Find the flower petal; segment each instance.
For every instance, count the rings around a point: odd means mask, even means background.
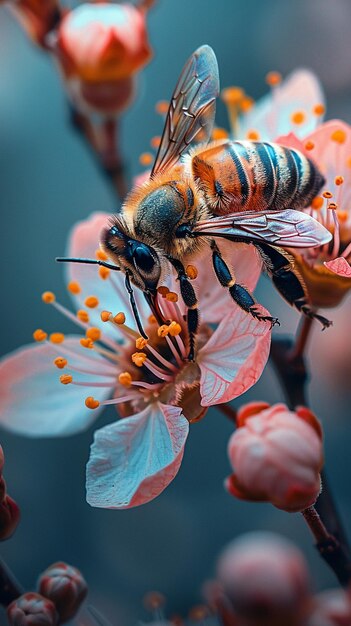
[[[122,311],[126,314],[126,323],[135,328],[135,324],[124,282],[124,272],[112,271],[106,280],[100,279],[98,268],[87,264],[70,263],[68,267],[67,277],[69,281],[78,281],[81,287],[81,293],[74,297],[75,305],[84,308],[85,299],[92,294],[98,298],[100,304],[97,308],[89,310],[90,321],[94,325],[100,325],[100,311],[104,309],[116,313]],[[68,249],[68,256],[80,258],[95,258],[95,252],[99,247],[100,235],[103,228],[107,226],[110,215],[102,212],[95,212],[88,219],[77,223],[71,231]],[[134,294],[140,316],[144,321],[150,315],[150,311],[144,299],[142,292],[135,287]],[[115,329],[107,323],[104,327],[104,332],[115,339],[116,335]]]
[[[0,424],[8,430],[31,437],[49,437],[70,435],[85,429],[96,419],[100,409],[93,411],[86,408],[84,401],[89,394],[89,387],[70,385],[62,385],[58,379],[63,371],[56,368],[52,361],[59,355],[51,344],[43,343],[24,347],[5,357],[0,363]],[[60,347],[65,357],[65,346],[77,353],[76,359],[67,356],[68,361],[73,366],[94,370],[104,371],[106,361],[90,349],[91,365],[86,359],[86,350],[80,346],[78,337],[67,337]],[[99,376],[99,382],[112,382],[110,387],[94,389],[94,396],[99,402],[110,396],[115,386],[115,379]],[[94,377],[72,372],[75,380],[89,380]]]
[[[234,312],[227,315],[222,321],[207,343],[200,350],[198,356],[198,364],[201,370],[200,389],[203,406],[208,406],[229,401],[237,397],[249,389],[261,376],[269,355],[271,334],[270,329],[270,323],[257,320],[243,310],[237,308]],[[263,307],[259,307],[261,311],[267,313]]]
[[[249,113],[242,119],[240,138],[245,138],[248,131],[253,130],[257,131],[261,140],[274,141],[280,135],[287,134],[293,129],[297,136],[302,137],[313,131],[321,120],[321,117],[314,116],[312,112],[315,105],[324,103],[324,96],[319,81],[313,73],[307,70],[297,70],[288,76],[279,87],[274,88],[273,93],[261,98]],[[305,121],[300,124],[292,124],[291,115],[297,111],[305,113]]]
[[[351,278],[351,267],[347,260],[343,257],[339,257],[331,261],[323,263],[328,269],[339,276],[342,276],[347,278]]]
[[[87,500],[90,505],[105,508],[130,508],[148,502],[160,494],[174,478],[178,471],[183,457],[185,443],[190,425],[181,412],[181,408],[158,403],[149,406],[141,412],[131,417],[125,418],[96,431],[87,468]]]

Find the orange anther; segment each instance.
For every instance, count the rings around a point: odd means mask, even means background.
[[[91,327],[86,330],[86,336],[87,338],[92,340],[93,341],[99,341],[101,337],[101,332],[99,328],[95,327]]]
[[[94,344],[94,342],[89,338],[81,338],[80,341],[81,346],[88,349],[92,349]]]
[[[276,71],[271,71],[267,73],[266,78],[266,82],[270,87],[276,86],[280,84],[282,80],[282,77],[280,73]]]
[[[339,207],[338,206],[335,202],[330,202],[332,203],[329,203],[327,208],[331,210],[335,210]]]
[[[46,303],[52,303],[54,302],[56,298],[54,293],[49,291],[47,291],[42,294],[42,301]]]
[[[169,292],[170,291],[168,287],[165,286],[161,286],[157,288],[157,292],[163,297],[165,297]]]
[[[99,269],[99,276],[104,280],[106,280],[110,274],[110,269],[103,266],[100,266]]]
[[[329,199],[333,197],[333,195],[330,191],[326,190],[328,191],[323,192],[323,194],[322,194],[324,198]]]
[[[98,306],[99,302],[98,298],[97,298],[94,296],[88,296],[85,301],[85,305],[89,308],[94,308]]]
[[[51,342],[55,344],[59,344],[63,342],[65,337],[63,333],[57,332],[53,333],[52,333],[49,338]]]
[[[65,374],[60,376],[60,382],[65,385],[70,384],[73,380],[73,379],[72,375]]]
[[[128,372],[123,372],[119,374],[118,379],[120,384],[124,386],[128,387],[131,385],[132,381],[132,377],[130,373]]]
[[[84,323],[88,323],[89,321],[89,316],[88,312],[82,309],[81,309],[77,311],[77,318]]]
[[[161,137],[160,136],[156,136],[151,139],[150,144],[152,148],[157,149],[159,146],[161,141]]]
[[[76,281],[70,281],[67,286],[68,291],[71,293],[76,295],[80,293],[81,292],[81,288],[79,283]]]
[[[37,329],[33,334],[33,337],[35,341],[40,342],[46,340],[48,335],[47,334],[46,332],[41,329]]]
[[[224,129],[219,127],[215,127],[212,132],[212,139],[215,140],[225,139],[228,138],[228,132]]]
[[[156,317],[155,316],[151,314],[148,318],[148,322],[151,324],[157,323]]]
[[[312,200],[311,205],[311,207],[318,210],[319,209],[323,206],[324,202],[323,198],[321,196],[317,196]]]
[[[312,141],[307,141],[304,146],[306,150],[308,150],[309,151],[314,149],[315,145]]]
[[[249,130],[246,135],[246,138],[249,140],[253,141],[257,141],[260,139],[260,135],[259,134],[256,130]]]
[[[95,255],[96,259],[104,261],[108,260],[108,255],[100,248],[99,248],[95,251]]]
[[[97,408],[100,406],[100,402],[97,400],[96,400],[91,396],[90,396],[86,398],[85,402],[85,406],[90,409],[92,409],[92,410]]]
[[[241,102],[240,104],[242,112],[245,113],[252,109],[252,108],[254,104],[254,99],[249,96],[245,96]]]
[[[143,367],[142,366],[147,358],[147,355],[143,352],[137,352],[131,355],[133,356],[131,357],[134,364],[139,367]]]
[[[159,337],[163,337],[167,336],[169,332],[169,328],[168,325],[161,325],[158,329],[158,331],[157,332]]]
[[[101,312],[100,317],[102,322],[106,322],[109,321],[110,317],[113,314],[109,311],[105,310]]]
[[[57,357],[54,361],[54,364],[57,368],[62,369],[67,365],[67,361],[65,358],[61,357]]]
[[[125,323],[126,319],[125,314],[122,312],[120,312],[116,314],[113,319],[116,324],[122,325]]]
[[[146,152],[144,153],[143,153],[139,156],[139,160],[140,164],[144,166],[148,166],[152,164],[154,160],[154,156],[150,153]]]
[[[189,279],[192,280],[196,279],[198,275],[198,271],[196,267],[194,265],[190,265],[190,263],[186,268],[186,273]]]
[[[178,295],[174,292],[169,291],[166,295],[165,297],[167,300],[168,301],[173,302],[177,302],[178,300]]]
[[[234,86],[223,89],[221,92],[221,97],[224,103],[228,105],[239,105],[242,101],[245,96],[245,92],[242,88],[235,86]]]
[[[291,115],[291,119],[292,123],[297,124],[301,124],[305,121],[306,117],[304,112],[302,111],[296,111]]]
[[[348,220],[348,212],[345,210],[337,210],[337,215],[339,222],[344,223]]]
[[[325,106],[321,103],[317,103],[313,108],[313,112],[316,116],[320,116],[324,114],[325,112]]]
[[[350,168],[351,168],[351,157],[348,157],[347,161],[346,159],[346,166]]]
[[[158,101],[155,106],[155,108],[156,112],[163,115],[167,113],[169,106],[169,102],[164,100],[162,101]]]
[[[136,340],[135,344],[137,349],[139,350],[143,350],[144,349],[148,342],[148,340],[142,337],[138,337]]]
[[[170,325],[168,327],[168,331],[171,336],[175,336],[180,334],[182,330],[182,328],[180,324],[174,321],[172,321]]]
[[[347,137],[345,131],[341,129],[338,129],[333,132],[331,136],[331,140],[337,143],[341,144],[345,143]]]
[[[334,180],[335,184],[338,186],[342,184],[343,184],[344,181],[344,177],[340,175],[338,176],[336,176]]]
[[[159,609],[163,606],[165,605],[165,597],[160,592],[156,591],[152,591],[150,592],[146,593],[143,599],[143,603],[146,609],[152,611]]]

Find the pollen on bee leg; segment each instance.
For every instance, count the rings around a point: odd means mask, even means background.
[[[99,302],[98,298],[94,296],[88,296],[85,301],[85,305],[89,308],[95,308],[98,306]]]
[[[105,310],[104,310],[100,313],[100,317],[101,321],[105,323],[106,322],[110,320],[112,316],[112,312]]]
[[[172,321],[169,325],[168,327],[168,331],[171,336],[176,336],[180,334],[182,330],[182,329],[181,325],[177,322],[176,321]]]
[[[47,304],[52,303],[55,301],[56,297],[54,293],[49,291],[47,291],[43,293],[41,297],[42,297],[42,301]]]
[[[72,383],[73,379],[72,375],[65,374],[60,376],[60,382],[65,385]]]
[[[311,207],[316,210],[317,210],[321,209],[324,203],[324,201],[322,197],[320,196],[316,196],[311,202]]]
[[[174,292],[169,291],[166,295],[165,297],[167,301],[174,302],[178,302],[178,295]]]
[[[146,346],[148,344],[148,340],[141,336],[137,338],[135,342],[136,348],[139,350],[143,350]]]
[[[291,115],[291,119],[292,123],[298,125],[304,123],[306,119],[306,116],[304,112],[302,111],[296,111]]]
[[[118,312],[113,318],[113,320],[116,324],[121,325],[125,324],[126,318],[124,313],[122,312]]]
[[[86,338],[87,338],[93,341],[99,341],[101,337],[101,332],[99,328],[95,327],[91,327],[86,330]]]
[[[101,248],[97,248],[99,249],[96,249],[95,254],[96,259],[104,261],[106,261],[108,260],[108,256]]]
[[[167,325],[162,325],[158,328],[157,333],[159,337],[165,337],[168,335],[169,331],[169,326]]]
[[[106,280],[109,277],[110,273],[110,269],[103,266],[100,266],[98,271],[99,275],[102,280]]]
[[[38,342],[41,342],[47,339],[47,333],[41,329],[38,329],[34,331],[33,335],[33,339]]]
[[[186,273],[189,279],[192,280],[196,279],[198,275],[198,271],[196,267],[196,266],[188,264],[186,268]]]
[[[67,360],[65,358],[61,357],[57,357],[53,362],[55,366],[59,369],[64,369],[64,366],[65,368],[67,364]]]
[[[85,406],[88,408],[93,410],[99,407],[100,406],[100,402],[92,397],[93,396],[90,396],[85,399]]]
[[[147,357],[146,353],[142,352],[137,352],[133,354],[131,358],[134,364],[138,367],[142,367],[142,366],[147,358]]]
[[[169,292],[170,291],[168,287],[166,286],[160,286],[157,288],[157,292],[163,297],[167,297],[166,296]]]
[[[51,333],[49,338],[51,342],[55,344],[59,344],[63,342],[65,338],[65,336],[64,334],[59,332],[54,332],[56,333]]]
[[[76,281],[70,281],[67,286],[67,290],[71,293],[75,295],[79,294],[81,292],[81,288],[79,283]]]
[[[88,312],[82,309],[81,309],[77,311],[76,315],[78,319],[84,323],[88,323],[89,321],[89,316]]]
[[[277,71],[271,71],[269,72],[268,72],[265,79],[267,84],[271,87],[275,87],[279,85],[281,83],[282,79],[282,75]]]
[[[119,374],[118,379],[119,383],[124,386],[128,387],[131,386],[132,381],[132,377],[130,373],[128,372],[123,372]]]

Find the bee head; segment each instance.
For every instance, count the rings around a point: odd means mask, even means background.
[[[125,273],[129,273],[132,281],[136,286],[145,291],[152,292],[156,290],[161,273],[161,266],[159,258],[155,250],[150,246],[143,242],[137,240],[130,236],[127,226],[121,218],[117,216],[113,221],[110,226],[103,230],[101,237],[101,243],[104,250],[114,263],[122,268]]]

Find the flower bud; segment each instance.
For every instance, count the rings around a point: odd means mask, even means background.
[[[134,82],[132,77],[152,58],[146,31],[145,12],[130,4],[117,4],[99,3],[97,4],[83,4],[67,14],[62,21],[58,30],[58,37],[55,51],[65,77],[69,93],[74,102],[80,109],[107,114],[116,114],[121,112],[129,103],[134,94]]]
[[[333,589],[321,593],[315,596],[315,609],[311,618],[307,626],[349,626],[351,623],[351,601],[346,592],[341,589]]]
[[[80,571],[74,567],[62,562],[58,562],[48,567],[39,578],[38,585],[38,589],[41,594],[52,601],[55,605],[60,618],[60,622],[64,622],[74,617],[87,593],[87,585]]]
[[[45,48],[46,46],[46,36],[55,26],[59,18],[59,9],[57,0],[12,0],[9,4],[11,11],[32,40],[38,45]]]
[[[228,451],[230,462],[235,472],[227,481],[226,486],[229,492],[239,498],[255,501],[269,501],[278,508],[291,512],[301,511],[314,504],[320,492],[321,483],[319,473],[323,464],[323,452],[321,426],[317,419],[308,409],[301,407],[294,412],[290,411],[284,404],[278,404],[270,407],[261,403],[252,403],[239,410],[237,420],[238,428],[231,437],[228,446]]]
[[[55,626],[57,623],[57,614],[54,604],[49,600],[36,593],[31,592],[24,594],[12,602],[7,609],[7,615],[10,626]]]
[[[233,614],[240,624],[247,626],[300,626],[308,612],[310,603],[309,578],[306,564],[302,555],[296,547],[278,535],[263,533],[250,533],[241,537],[230,544],[219,557],[217,568],[217,575],[226,596],[230,602]],[[231,622],[236,623],[232,618]]]
[[[16,528],[19,522],[20,518],[20,510],[18,506],[14,500],[9,496],[6,495],[0,505],[0,541],[8,539],[12,535]]]

